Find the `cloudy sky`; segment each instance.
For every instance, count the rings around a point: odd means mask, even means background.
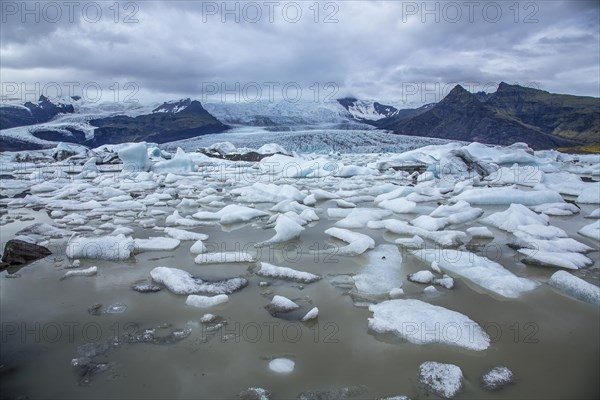
[[[455,2],[369,1],[305,1],[209,2],[193,1],[171,2],[140,1],[102,2],[28,2],[1,0],[0,75],[3,96],[30,100],[34,92],[52,95],[57,92],[77,94],[92,99],[99,90],[103,99],[122,101],[126,98],[155,101],[184,97],[232,101],[301,96],[302,100],[325,99],[350,95],[362,98],[372,98],[394,103],[419,104],[440,100],[455,83],[463,83],[472,90],[492,90],[501,81],[524,84],[553,92],[600,96],[600,10],[598,1],[459,1]]]

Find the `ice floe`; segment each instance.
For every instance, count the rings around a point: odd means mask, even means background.
[[[256,272],[257,275],[264,277],[280,279],[287,280],[304,283],[312,283],[317,281],[321,279],[321,277],[317,275],[306,272],[300,271],[287,267],[282,267],[271,264],[264,262],[259,262],[259,268]]]
[[[549,285],[557,289],[566,295],[585,302],[598,306],[600,306],[600,287],[585,281],[565,271],[557,271],[552,275],[548,281]]]
[[[499,264],[493,261],[470,252],[464,251],[446,249],[433,251],[426,249],[422,249],[412,252],[416,257],[431,264],[435,261],[439,268],[450,275],[456,276],[460,277],[482,289],[507,298],[515,298],[524,293],[532,290],[539,286],[539,283],[529,279],[517,276],[503,267]]]
[[[478,324],[463,314],[418,300],[411,299],[405,300],[397,299],[387,301],[369,306],[369,310],[373,312],[373,317],[368,320],[369,328],[378,333],[392,333],[411,343],[420,344],[437,343],[479,351],[487,349],[490,344],[490,338]]]

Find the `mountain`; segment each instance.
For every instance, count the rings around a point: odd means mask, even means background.
[[[539,90],[501,83],[495,93],[486,95],[481,93],[473,94],[458,85],[441,101],[417,114],[401,119],[390,117],[370,122],[378,128],[390,130],[397,134],[467,141],[476,141],[489,144],[508,145],[517,142],[524,142],[536,149],[574,146],[583,143],[597,143],[600,139],[600,98],[552,94]]]
[[[0,106],[0,129],[4,129],[35,124],[49,121],[59,114],[66,114],[75,112],[73,105],[69,104],[54,104],[46,97],[41,95],[37,103],[27,102],[22,106],[18,105],[4,105]]]
[[[112,103],[92,105],[78,104],[74,113],[57,115],[52,121],[28,126],[21,126],[0,130],[0,151],[10,151],[45,148],[55,146],[57,142],[66,142],[95,147],[105,144],[113,144],[127,142],[148,141],[161,143],[184,139],[211,133],[218,133],[230,128],[215,118],[203,108],[200,102],[185,99],[163,103],[159,107],[154,106],[150,107],[133,104]],[[26,108],[25,106],[10,106],[15,109]],[[41,109],[52,109],[45,104]]]
[[[190,138],[206,134],[221,132],[230,128],[219,121],[203,108],[200,102],[195,100],[186,99],[176,102],[165,103],[154,110],[151,114],[147,114],[131,117],[123,115],[91,120],[89,123],[96,128],[92,139],[86,140],[83,144],[93,147],[108,144],[127,142],[150,141],[148,142],[162,143]]]
[[[373,121],[388,117],[396,116],[400,111],[396,107],[382,104],[378,102],[366,100],[361,100],[351,97],[347,97],[345,98],[337,99],[338,103],[348,111],[354,119],[361,121]]]

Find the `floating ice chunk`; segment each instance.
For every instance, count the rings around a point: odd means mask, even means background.
[[[522,260],[523,263],[549,267],[553,267],[571,269],[580,269],[593,264],[593,261],[584,255],[579,253],[565,251],[559,252],[522,248],[517,251],[527,257]]]
[[[194,240],[208,240],[208,235],[200,233],[192,232],[180,229],[170,227],[166,227],[164,231],[165,233],[175,239],[183,241]]]
[[[305,205],[301,204],[294,200],[283,200],[271,208],[270,211],[281,213],[285,213],[289,211],[292,211],[299,214],[306,210],[311,209]]]
[[[209,313],[208,313],[206,314],[205,314],[200,318],[200,322],[203,323],[210,323],[216,320],[217,318],[217,316],[213,314]]]
[[[112,233],[111,231],[110,235],[114,236],[122,234],[123,235],[130,235],[135,232],[134,231],[133,229],[126,227],[118,227],[120,228],[116,228]]]
[[[426,284],[431,283],[435,278],[435,277],[431,271],[427,270],[422,270],[408,275],[407,279],[412,282]]]
[[[453,364],[447,364],[429,361],[420,365],[419,370],[419,379],[422,384],[424,384],[427,390],[443,398],[450,399],[457,395],[461,390],[463,382],[463,375],[461,369],[457,366]]]
[[[595,183],[589,187],[585,188],[577,198],[576,201],[577,203],[594,204],[600,204],[600,183]]]
[[[276,358],[269,362],[269,369],[276,373],[283,374],[288,374],[293,372],[295,365],[294,361],[284,358]]]
[[[32,186],[29,188],[30,192],[34,194],[41,193],[46,193],[55,191],[59,189],[59,187],[49,182],[42,182],[42,183]]]
[[[337,201],[336,199],[336,203],[339,208],[355,208],[356,206],[356,204],[342,199],[338,199]]]
[[[325,233],[333,237],[348,243],[352,243],[358,241],[364,241],[368,243],[368,248],[374,248],[375,244],[375,241],[367,235],[361,233],[355,232],[345,229],[333,227],[326,230],[325,229]]]
[[[367,254],[367,264],[360,273],[353,277],[357,290],[363,294],[372,295],[386,295],[392,288],[402,287],[401,271],[402,257],[398,249],[395,245],[383,244],[376,247]]]
[[[86,202],[82,202],[75,200],[66,200],[62,199],[48,203],[48,207],[52,208],[55,207],[60,208],[64,211],[80,211],[97,209],[103,207],[99,202],[94,200],[90,200]]]
[[[511,167],[502,167],[485,177],[484,183],[501,186],[512,184],[517,184],[527,186],[534,186],[540,183],[544,180],[544,174],[538,166],[530,165],[521,166],[515,164]]]
[[[287,216],[285,215],[279,215],[274,228],[276,233],[273,237],[266,241],[262,242],[256,244],[257,247],[262,247],[274,243],[279,243],[288,241],[293,240],[299,237],[304,228],[299,224]]]
[[[45,223],[36,223],[17,232],[17,234],[24,235],[28,235],[30,234],[43,236],[49,238],[59,238],[72,235],[72,231],[64,229]]]
[[[597,208],[589,214],[586,218],[599,218],[600,220],[600,208]]]
[[[350,209],[350,211],[345,218],[336,222],[335,224],[337,227],[354,229],[361,228],[366,228],[368,221],[376,221],[391,215],[391,211],[377,209],[367,208],[353,208],[355,209]]]
[[[422,238],[416,235],[415,235],[411,238],[400,238],[395,240],[395,243],[401,246],[411,249],[417,249],[423,246],[424,242]]]
[[[481,381],[482,385],[486,390],[495,391],[499,390],[508,385],[514,383],[514,375],[511,370],[504,366],[496,366],[485,373],[482,377]]]
[[[414,252],[412,254],[425,262],[431,263],[436,262],[439,268],[447,273],[459,276],[472,283],[478,287],[494,293],[501,296],[511,298],[516,298],[522,293],[535,289],[540,283],[517,276],[503,267],[499,264],[488,259],[477,255],[470,252],[446,249],[434,252],[422,249]]]
[[[202,225],[202,223],[196,220],[191,219],[182,217],[177,210],[175,210],[172,215],[167,216],[165,220],[165,223],[171,225],[176,225],[180,226],[193,227],[197,226]]]
[[[189,295],[186,300],[186,304],[192,306],[200,308],[206,308],[215,306],[223,303],[228,302],[229,298],[226,294],[218,294],[220,295],[212,296]]]
[[[549,240],[551,239],[564,238],[568,237],[567,233],[563,230],[557,227],[550,225],[546,226],[543,224],[531,224],[527,225],[520,225],[512,232],[515,236],[526,239],[532,238]]]
[[[146,171],[150,165],[150,161],[147,154],[147,147],[145,143],[128,143],[119,146],[118,155],[123,164],[123,171],[130,172],[135,172]]]
[[[176,294],[187,294],[196,293],[198,290],[198,285],[197,281],[189,272],[178,269],[165,267],[155,267],[150,273],[152,279],[156,282],[164,285],[172,292]]]
[[[204,253],[206,252],[206,248],[202,240],[198,240],[191,246],[190,251],[193,254],[199,254]]]
[[[406,213],[415,213],[420,212],[416,202],[410,201],[403,197],[397,198],[390,200],[384,200],[379,202],[378,206],[385,209],[392,211],[399,214]]]
[[[251,387],[239,393],[240,400],[271,400],[272,397],[271,392],[263,388]]]
[[[532,209],[536,212],[554,216],[567,216],[579,213],[579,208],[573,204],[564,202],[560,203],[549,203],[541,204],[537,206],[533,206]]]
[[[128,305],[118,302],[113,304],[109,305],[104,308],[103,312],[109,314],[119,314],[124,312],[128,309]]]
[[[221,142],[215,143],[208,147],[207,150],[212,150],[217,152],[220,154],[226,154],[235,153],[237,150],[236,146],[230,142],[226,141],[225,142]]]
[[[299,305],[287,298],[279,295],[275,295],[270,303],[267,307],[273,312],[288,312],[299,308]]]
[[[289,153],[285,148],[280,145],[276,143],[267,143],[262,146],[258,149],[256,151],[257,153],[262,154],[277,154],[277,153],[281,154],[288,155]]]
[[[492,239],[495,237],[493,233],[486,227],[472,227],[467,229],[467,233],[470,235],[475,238],[488,238]]]
[[[317,307],[315,307],[313,308],[305,314],[305,316],[300,320],[303,322],[304,322],[318,318],[319,311]]]
[[[470,207],[470,204],[464,201],[459,201],[452,205],[441,205],[430,214],[431,217],[440,218],[447,218],[447,223],[450,225],[458,225],[473,221],[480,217],[484,213],[483,209]]]
[[[390,290],[389,295],[390,298],[395,299],[403,296],[404,294],[404,290],[401,288],[394,288]]]
[[[202,253],[197,255],[193,261],[197,264],[214,264],[229,263],[252,262],[256,262],[255,258],[256,256],[245,251],[229,251],[231,252],[207,253]]]
[[[339,195],[320,189],[313,189],[311,191],[314,196],[315,200],[318,201],[333,199],[339,199]]]
[[[558,192],[550,190],[538,190],[528,191],[512,188],[475,188],[463,192],[453,198],[453,202],[463,200],[473,205],[506,205],[516,203],[528,206],[532,206],[547,203],[554,203],[563,202],[562,196]]]
[[[454,246],[459,245],[468,241],[468,236],[465,232],[448,230],[442,231],[430,231],[410,225],[402,221],[398,220],[389,219],[382,221],[373,221],[368,223],[366,227],[373,229],[386,229],[394,233],[402,235],[419,236],[423,238],[431,240],[442,246]]]
[[[62,280],[63,280],[70,277],[81,276],[92,276],[97,274],[97,268],[98,267],[94,266],[86,269],[78,270],[72,270],[65,273],[61,279]]]
[[[172,173],[182,175],[188,174],[195,171],[195,166],[193,161],[188,154],[187,154],[179,147],[171,160],[162,161],[155,163],[152,167],[152,171],[159,174],[163,174]]]
[[[321,277],[317,275],[306,272],[295,270],[291,268],[285,267],[281,267],[270,264],[265,262],[260,262],[260,269],[255,273],[258,275],[263,277],[267,277],[288,280],[304,283],[312,283],[317,281],[321,279]]]
[[[252,208],[233,204],[225,207],[217,212],[200,211],[193,215],[194,218],[201,220],[218,220],[222,224],[232,224],[248,222],[261,217],[269,215],[268,213]]]
[[[600,306],[600,287],[587,282],[565,271],[556,271],[550,278],[548,282],[549,285],[557,289],[566,295],[585,302],[598,306]]]
[[[205,282],[198,278],[194,278],[189,272],[178,269],[165,267],[156,267],[151,272],[151,277],[155,282],[163,284],[172,292],[176,294],[190,294],[201,293],[214,295],[223,294],[230,294],[247,286],[248,282],[245,278],[234,278],[213,282]]]
[[[97,259],[101,259],[114,261],[119,260],[125,260],[131,257],[134,247],[134,240],[130,237],[126,237],[123,235],[116,236],[90,237],[72,236],[67,244],[66,253],[69,258]]]
[[[492,214],[480,220],[480,222],[494,226],[502,230],[513,232],[521,225],[548,225],[549,218],[545,215],[539,215],[529,209],[521,204],[511,204],[509,208],[505,211]]]
[[[578,232],[581,235],[597,241],[600,241],[600,220],[598,220],[590,224],[585,226],[581,228]]]
[[[367,167],[353,166],[355,165],[350,165],[346,166],[343,166],[337,170],[333,175],[337,177],[347,178],[355,176],[364,175],[379,175],[380,173],[378,170]]]
[[[515,247],[524,248],[546,252],[562,252],[569,253],[573,252],[580,253],[584,253],[593,250],[592,248],[571,238],[542,239],[538,239],[526,234],[522,234],[522,231],[518,231],[514,233],[517,237],[514,243]]]
[[[171,238],[161,237],[152,237],[147,239],[135,239],[135,252],[139,253],[146,251],[170,251],[176,249],[180,244],[180,240]]]
[[[442,278],[438,278],[434,279],[432,283],[435,285],[438,285],[443,287],[447,289],[452,289],[454,286],[454,279],[449,276],[444,274]]]
[[[431,296],[436,296],[440,294],[440,293],[434,286],[430,285],[423,289],[423,293],[426,295]]]
[[[368,320],[369,328],[378,333],[392,333],[412,343],[417,344],[439,343],[479,351],[487,349],[490,343],[490,338],[478,324],[463,314],[418,300],[408,300],[396,299],[369,306],[369,310],[373,312],[373,317]],[[452,334],[443,331],[452,328]]]
[[[285,185],[265,184],[257,182],[252,185],[234,189],[229,192],[233,195],[238,195],[238,201],[246,203],[278,203],[284,200],[290,200],[301,201],[307,196],[291,185]]]
[[[418,228],[430,231],[437,231],[442,229],[446,227],[449,223],[448,218],[436,218],[426,215],[422,215],[409,222],[414,226]]]
[[[415,191],[414,187],[410,186],[400,186],[395,189],[378,195],[374,198],[374,203],[379,203],[386,200],[392,200],[397,198],[406,196]]]

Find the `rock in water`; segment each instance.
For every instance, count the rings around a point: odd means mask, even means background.
[[[52,254],[50,250],[43,246],[38,245],[34,243],[16,239],[7,241],[2,258],[3,262],[3,265],[19,265],[26,264],[45,257]]]

